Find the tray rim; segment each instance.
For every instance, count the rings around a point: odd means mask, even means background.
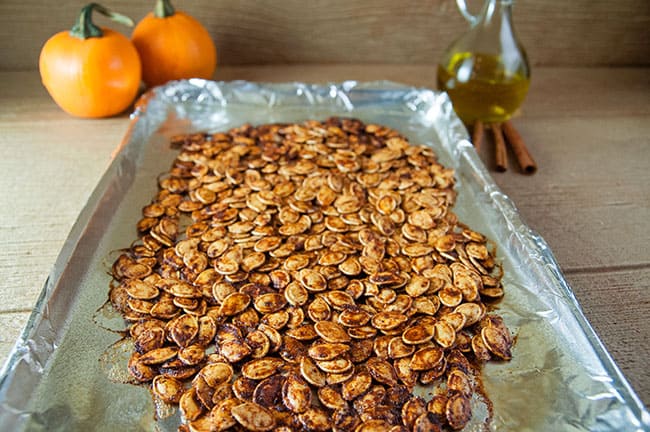
[[[450,100],[446,94],[424,87],[416,87],[392,81],[359,81],[351,80],[313,84],[295,81],[285,82],[257,82],[240,80],[230,81],[216,81],[200,79],[190,79],[172,82],[148,90],[139,97],[130,116],[126,132],[111,155],[110,163],[93,190],[74,223],[57,257],[38,297],[26,325],[14,344],[0,371],[0,406],[4,404],[12,380],[14,367],[26,352],[32,349],[28,342],[48,313],[48,303],[57,287],[61,275],[56,276],[56,268],[65,268],[83,235],[89,219],[95,212],[98,206],[98,198],[103,195],[121,158],[143,115],[152,101],[167,103],[164,99],[174,98],[167,91],[181,85],[186,85],[217,92],[216,98],[223,97],[221,89],[238,89],[246,91],[257,91],[262,94],[270,88],[276,92],[290,89],[300,92],[327,94],[332,91],[375,93],[395,92],[405,95],[412,93],[436,94]],[[546,241],[526,224],[513,201],[499,188],[469,141],[469,134],[460,120],[455,116],[456,147],[453,151],[459,160],[463,158],[471,165],[475,173],[490,190],[485,190],[510,227],[518,226],[524,230],[511,230],[527,249],[539,251],[545,269],[557,282],[577,323],[590,344],[602,366],[610,377],[616,379],[622,390],[621,399],[627,401],[629,409],[639,418],[641,428],[650,427],[650,414],[587,319],[576,297]],[[38,359],[44,364],[51,358],[54,348]],[[257,105],[231,101],[230,104]]]

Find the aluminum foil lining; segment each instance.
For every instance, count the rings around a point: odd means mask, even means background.
[[[458,197],[455,211],[462,221],[489,236],[497,245],[498,257],[503,265],[506,296],[497,309],[517,338],[511,362],[490,362],[483,368],[483,384],[494,408],[490,431],[650,431],[650,414],[632,390],[586,320],[547,244],[522,221],[513,203],[498,189],[468,140],[468,135],[445,94],[388,82],[361,83],[352,81],[327,85],[310,85],[298,83],[268,84],[192,80],[169,83],[145,95],[132,115],[131,125],[118,152],[76,222],[45,285],[29,321],[3,369],[0,384],[0,424],[4,430],[53,431],[94,430],[164,431],[178,428],[178,413],[162,413],[145,387],[120,383],[131,347],[121,343],[122,318],[105,310],[111,266],[116,251],[133,240],[132,228],[156,190],[156,177],[168,169],[177,152],[167,144],[171,135],[196,131],[221,131],[246,123],[292,122],[336,116],[348,116],[397,128],[413,142],[432,146],[444,164],[456,169]],[[466,431],[486,430],[483,424],[471,423]]]

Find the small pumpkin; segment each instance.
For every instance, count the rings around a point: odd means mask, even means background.
[[[136,49],[131,41],[120,33],[107,28],[101,28],[92,23],[92,14],[94,10],[115,21],[133,27],[133,21],[125,16],[111,11],[96,3],[91,3],[82,8],[76,23],[70,31],[59,32],[46,41],[41,51],[39,61],[39,69],[42,81],[50,95],[59,106],[71,115],[87,118],[108,117],[124,111],[134,100],[138,92],[141,80],[141,63]]]
[[[139,52],[143,68],[143,80],[147,86],[154,86],[163,84],[171,80],[198,78],[210,79],[215,71],[217,63],[217,52],[213,41],[205,27],[193,17],[181,11],[175,10],[169,0],[157,0],[154,10],[139,22],[133,31],[132,40]]]

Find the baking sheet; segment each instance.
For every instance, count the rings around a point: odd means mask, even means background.
[[[168,145],[169,137],[178,133],[225,130],[248,121],[253,124],[321,119],[334,115],[351,116],[396,128],[414,142],[433,146],[444,164],[456,169],[458,198],[455,210],[461,220],[495,240],[504,270],[505,297],[497,309],[517,338],[512,361],[505,363],[490,362],[484,367],[483,382],[494,409],[491,431],[641,431],[650,429],[650,414],[633,392],[583,316],[546,243],[522,222],[512,202],[499,191],[468,141],[467,132],[454,113],[446,94],[386,82],[372,83],[346,82],[332,85],[229,83],[192,80],[171,83],[148,94],[132,116],[132,125],[118,153],[81,214],[61,252],[25,330],[4,367],[0,384],[0,424],[3,430],[54,431],[95,430],[153,431],[177,429],[178,414],[157,420],[161,415],[145,387],[119,383],[126,369],[124,359],[131,346],[120,345],[122,320],[105,309],[114,252],[128,244],[134,237],[133,226],[156,191],[156,176],[168,169],[177,152]],[[484,430],[479,422],[473,422],[465,430]]]

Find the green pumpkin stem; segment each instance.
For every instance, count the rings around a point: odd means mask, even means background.
[[[157,0],[154,10],[154,16],[160,18],[165,18],[174,15],[175,11],[174,7],[171,4],[170,0]]]
[[[90,3],[82,8],[75,24],[70,31],[70,35],[81,39],[85,39],[95,37],[102,37],[103,33],[101,29],[92,22],[92,12],[96,11],[116,22],[131,27],[135,25],[132,19],[124,15],[111,11],[108,9],[97,3]]]

